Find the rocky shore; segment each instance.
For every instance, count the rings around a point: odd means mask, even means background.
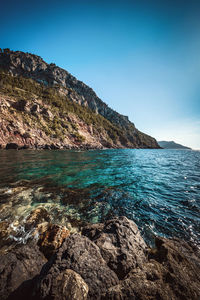
[[[78,145],[71,145],[65,144],[65,145],[57,143],[45,144],[31,144],[33,145],[26,144],[8,143],[6,144],[0,145],[0,149],[9,150],[99,150],[97,149],[101,150],[106,149],[108,148],[102,146],[96,145],[90,145],[88,144],[82,145],[76,146]]]
[[[200,251],[192,245],[178,239],[155,238],[155,248],[150,248],[144,241],[135,223],[125,217],[117,217],[103,223],[83,225],[79,232],[72,233],[67,227],[51,223],[47,211],[41,207],[32,211],[26,219],[25,229],[31,233],[25,244],[19,243],[5,249],[5,242],[9,243],[8,225],[1,223],[0,227],[1,247],[4,247],[0,257],[0,296],[1,300],[8,299],[84,299],[178,299],[200,299]]]

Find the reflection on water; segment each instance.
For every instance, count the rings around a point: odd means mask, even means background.
[[[6,221],[13,226],[23,224],[24,220],[33,208],[44,206],[50,213],[52,222],[66,225],[71,229],[80,227],[84,222],[99,222],[117,215],[125,215],[136,222],[145,237],[150,242],[155,234],[167,236],[176,236],[199,243],[200,231],[200,221],[199,217],[200,207],[200,152],[187,150],[99,150],[82,152],[74,151],[10,151],[0,150],[0,156],[1,165],[0,172],[0,215],[1,221]]]

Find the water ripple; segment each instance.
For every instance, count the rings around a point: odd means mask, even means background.
[[[0,211],[2,220],[15,220],[27,215],[33,207],[44,206],[52,213],[55,222],[65,222],[67,218],[72,218],[85,221],[96,222],[102,221],[116,215],[124,215],[134,220],[142,231],[146,240],[152,241],[154,234],[170,237],[174,236],[183,238],[199,244],[200,238],[200,152],[188,150],[139,150],[100,150],[83,152],[73,151],[0,151],[0,159],[1,163],[0,174]]]

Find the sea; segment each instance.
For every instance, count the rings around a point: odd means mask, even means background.
[[[26,234],[23,225],[25,220],[32,210],[38,207],[44,207],[50,214],[52,223],[65,225],[72,228],[80,227],[84,224],[102,222],[117,216],[126,216],[137,224],[145,240],[152,246],[155,236],[172,237],[181,238],[200,247],[200,151],[188,150],[146,149],[110,149],[106,150],[76,151],[72,150],[57,150],[53,151],[45,150],[40,151],[22,150],[0,150],[0,222],[6,222],[18,232],[15,239],[23,240],[21,236]]]

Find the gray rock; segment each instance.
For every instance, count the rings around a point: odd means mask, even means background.
[[[118,275],[119,279],[123,279],[133,267],[141,267],[146,260],[145,252],[147,247],[142,237],[141,236],[137,226],[134,222],[130,220],[125,217],[119,217],[105,222],[104,224],[95,224],[84,227],[81,233],[86,236],[96,243],[99,248],[104,259],[107,263],[110,268]]]
[[[63,299],[88,299],[121,300],[125,299],[140,300],[152,300],[156,299],[165,300],[200,300],[200,294],[200,254],[199,249],[185,242],[175,239],[156,238],[155,242],[156,248],[147,250],[146,245],[139,233],[136,224],[124,217],[113,219],[102,224],[91,225],[83,228],[83,233],[91,238],[78,234],[66,235],[62,245],[46,264],[44,258],[35,243],[20,247],[0,257],[0,299],[26,299],[35,300],[50,299],[54,300]],[[29,220],[31,225],[36,223],[41,214],[42,220],[46,217],[45,211],[38,210],[31,215]],[[47,232],[47,245],[55,240],[50,238],[51,233],[57,233],[55,226]],[[2,223],[1,235],[5,236],[6,223]],[[56,237],[56,243],[60,241],[61,234],[58,240]],[[43,264],[44,265],[40,273],[39,272]],[[119,281],[116,272],[121,279]]]
[[[43,108],[41,113],[47,117],[49,118],[53,118],[54,117],[50,110],[45,108]]]
[[[85,282],[80,275],[73,271],[73,270],[68,269],[59,273],[57,277],[53,280],[51,288],[48,297],[49,297],[53,300],[64,300],[68,299],[73,300],[85,300],[87,299],[88,291],[88,286]],[[43,282],[44,285],[47,284]],[[46,288],[45,286],[44,289]]]
[[[119,281],[116,275],[106,264],[106,263],[102,257],[99,248],[92,242],[86,237],[82,236],[78,234],[73,234],[67,238],[57,253],[54,260],[50,260],[43,269],[41,273],[40,278],[38,282],[38,288],[37,297],[40,299],[48,299],[51,288],[59,273],[67,269],[71,269],[79,274],[87,284],[89,288],[89,293],[88,295],[89,299],[100,299],[101,294],[105,293],[108,288],[119,283]]]
[[[18,149],[19,148],[18,144],[14,143],[8,143],[7,142],[6,147],[7,150],[12,149]]]
[[[31,110],[30,108],[31,113],[36,113],[40,111],[39,105],[38,104],[34,104],[31,108]]]
[[[14,102],[12,106],[17,110],[19,111],[23,111],[23,112],[27,110],[27,101],[23,99],[19,100],[18,102]]]
[[[40,273],[42,266],[46,263],[46,259],[40,252],[35,244],[28,245],[24,245],[17,248],[5,254],[0,256],[0,299],[2,300],[6,299],[9,295],[17,290],[23,282],[31,279]]]
[[[43,149],[47,150],[51,150],[51,145],[45,144],[43,147]]]
[[[199,287],[200,277],[199,266],[200,260],[198,251],[196,250],[186,243],[179,240],[172,240],[161,238],[156,238],[156,249],[152,249],[149,254],[149,258],[148,262],[144,263],[142,268],[135,268],[131,270],[127,277],[116,286],[109,288],[106,294],[101,298],[107,300],[128,299],[147,300],[151,299],[176,300],[187,300],[189,299],[196,300],[200,299],[200,285]]]
[[[50,145],[52,151],[53,150],[57,150],[61,148],[62,147],[57,144],[53,144],[53,143]]]

